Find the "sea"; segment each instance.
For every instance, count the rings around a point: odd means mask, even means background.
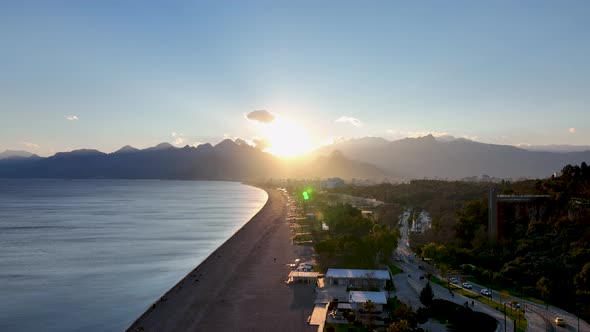
[[[267,201],[268,196],[263,190],[235,182],[196,181],[122,180],[80,180],[0,179],[0,331],[123,331],[154,302],[199,264],[257,213]]]

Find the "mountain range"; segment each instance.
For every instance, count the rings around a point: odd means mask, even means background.
[[[560,170],[566,165],[590,161],[590,151],[561,152],[531,151],[512,146],[481,143],[461,138],[439,140],[428,134],[428,136],[391,141],[376,137],[353,139],[322,147],[312,152],[304,159],[282,159],[240,141],[225,140],[216,145],[203,144],[196,147],[186,146],[179,149],[168,143],[162,143],[154,147],[141,150],[127,145],[112,153],[104,153],[97,150],[86,149],[58,153],[45,159],[24,151],[7,151],[0,154],[0,178],[95,178],[249,180],[272,178],[323,178],[334,177],[397,181],[418,178],[433,178],[456,179],[484,175],[496,178],[545,178]]]
[[[462,138],[447,140],[437,140],[431,135],[417,138],[407,138],[395,141],[391,141],[374,137],[354,139],[323,147],[314,153],[321,155],[330,153],[337,150],[349,158],[369,163],[388,171],[393,172],[398,176],[404,178],[434,178],[457,179],[472,176],[486,175],[497,178],[546,178],[559,171],[567,164],[578,164],[590,161],[590,150],[571,152],[560,152],[532,151],[512,146],[481,143]]]
[[[223,180],[252,180],[278,177],[316,178],[339,177],[346,178],[361,177],[365,178],[386,177],[389,173],[371,165],[346,158],[337,152],[327,156],[323,156],[310,160],[283,160],[246,144],[227,139],[214,146],[208,143],[193,147],[188,146],[177,148],[168,143],[162,143],[156,146],[142,150],[126,146],[112,153],[104,153],[97,150],[85,149],[57,153],[47,158],[42,158],[35,155],[16,155],[6,153],[7,157],[0,159],[0,178],[113,178],[136,179],[180,179]]]

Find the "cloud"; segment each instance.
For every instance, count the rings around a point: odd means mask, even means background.
[[[568,128],[568,132],[571,134],[575,134],[576,132],[576,128],[575,128],[571,127],[573,128]]]
[[[450,134],[446,132],[424,131],[403,131],[392,129],[390,129],[385,132],[390,136],[396,138],[407,138],[405,137],[414,138],[422,137],[432,135],[433,137],[445,139],[455,139],[455,137]],[[468,136],[463,136],[464,138],[468,138]]]
[[[421,131],[409,131],[407,137],[414,138],[422,137],[430,135],[437,138],[443,138],[451,136],[453,136],[446,132],[441,132]]]
[[[70,121],[76,121],[80,119],[75,115],[69,115],[71,116],[66,116],[65,118]]]
[[[358,127],[362,126],[362,122],[358,119],[353,117],[343,116],[342,116],[334,121],[337,122],[348,123],[354,126]]]
[[[37,149],[41,147],[37,144],[29,142],[21,142],[20,144],[25,147],[31,149]]]
[[[239,137],[238,137],[234,139],[234,142],[239,145],[250,145],[247,140]]]
[[[461,137],[472,141],[476,141],[480,139],[480,137],[476,135],[464,135]]]
[[[245,116],[248,120],[260,123],[271,123],[276,117],[274,114],[269,111],[265,110],[256,110],[246,114]]]
[[[263,138],[254,137],[252,140],[254,147],[260,150],[264,150],[270,147],[270,143],[267,139]]]
[[[171,135],[174,139],[173,143],[172,143],[173,145],[182,146],[184,143],[185,139],[183,138],[183,134],[175,133],[177,132],[172,132]]]

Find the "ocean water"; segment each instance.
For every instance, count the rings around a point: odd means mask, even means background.
[[[261,209],[267,199],[267,194],[260,189],[232,182],[132,180],[9,180],[0,179],[0,331],[120,331],[125,329],[152,303],[201,262]]]

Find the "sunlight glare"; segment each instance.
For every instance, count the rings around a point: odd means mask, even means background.
[[[265,151],[281,157],[295,157],[312,150],[313,146],[309,136],[305,129],[295,123],[284,118],[281,118],[276,120],[272,123],[261,128],[262,135],[269,142],[270,146]]]

